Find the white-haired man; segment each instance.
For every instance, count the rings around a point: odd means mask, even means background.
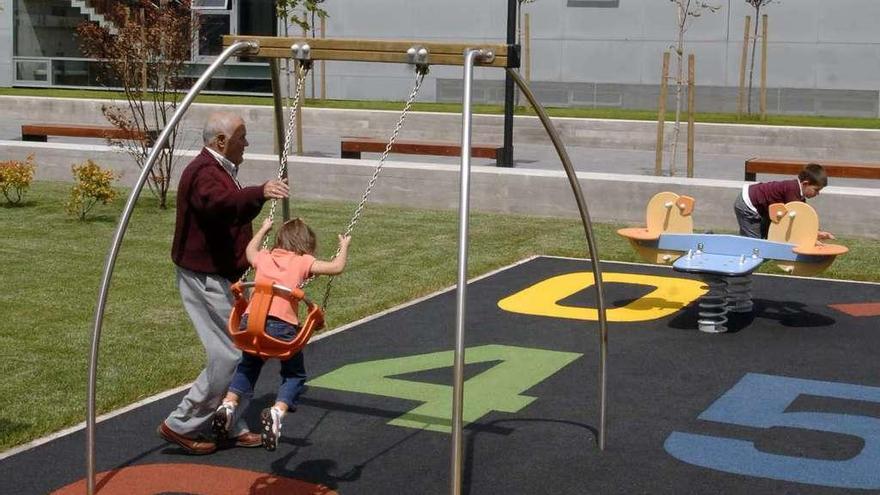
[[[177,444],[190,454],[209,454],[224,446],[257,447],[261,445],[260,435],[249,431],[242,418],[237,418],[228,439],[213,439],[208,437],[212,416],[223,398],[240,357],[240,351],[234,347],[226,331],[226,323],[232,308],[231,283],[240,278],[248,267],[244,249],[252,236],[252,220],[258,215],[266,199],[280,199],[289,196],[288,186],[284,181],[270,180],[259,186],[242,187],[236,177],[245,149],[248,145],[245,122],[238,114],[219,111],[209,117],[203,131],[204,147],[199,155],[188,164],[181,176],[177,196],[177,217],[171,255],[177,267],[177,283],[183,302],[207,354],[206,366],[176,409],[159,426],[157,432],[164,440]]]

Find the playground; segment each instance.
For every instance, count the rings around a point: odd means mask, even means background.
[[[464,493],[580,493],[859,493],[880,488],[870,426],[880,412],[880,384],[870,364],[879,350],[880,284],[755,275],[755,311],[747,317],[731,321],[731,332],[713,336],[696,330],[697,311],[692,302],[701,292],[698,278],[662,267],[604,262],[610,325],[608,448],[597,450],[597,340],[589,261],[539,256],[483,277],[469,284],[465,427]],[[452,346],[449,322],[454,314],[454,291],[448,290],[353,324],[310,343],[306,353],[312,379],[300,408],[288,424],[277,452],[232,448],[207,457],[191,457],[152,434],[156,423],[180,399],[182,391],[153,400],[101,422],[97,428],[99,493],[380,493],[392,489],[406,493],[443,493],[447,488]],[[0,491],[4,493],[83,493],[82,429],[1,461]],[[258,403],[270,400],[278,383],[272,367],[254,395]],[[533,292],[561,295],[553,305]],[[254,424],[259,407],[254,406],[249,419]]]
[[[0,453],[0,493],[107,494],[203,493],[207,494],[486,493],[856,493],[880,489],[880,382],[870,365],[879,351],[880,285],[872,274],[856,273],[869,281],[839,280],[858,263],[877,267],[876,240],[876,228],[864,219],[876,214],[875,165],[840,162],[827,170],[847,181],[810,206],[805,203],[829,183],[821,165],[811,179],[789,180],[786,194],[764,204],[739,181],[739,164],[724,178],[694,178],[693,74],[691,69],[686,178],[673,174],[661,175],[667,74],[662,75],[655,176],[638,178],[602,173],[581,173],[563,141],[583,123],[554,122],[520,72],[520,46],[515,43],[408,41],[229,34],[222,36],[222,48],[157,127],[115,137],[140,143],[139,175],[125,178],[127,199],[119,211],[96,221],[102,234],[65,244],[63,228],[53,243],[40,243],[21,217],[8,230],[35,246],[65,245],[75,257],[80,245],[99,239],[103,271],[94,256],[85,265],[96,286],[78,289],[98,297],[60,299],[90,314],[91,328],[56,344],[90,350],[75,358],[84,373],[84,423]],[[268,217],[263,228],[300,214],[298,201],[340,199],[356,204],[347,225],[336,216],[324,243],[339,234],[340,248],[287,287],[266,278],[256,266],[257,239],[248,244],[247,259],[258,273],[231,286],[235,309],[215,336],[201,333],[221,320],[207,302],[208,320],[194,323],[215,367],[220,344],[229,345],[224,360],[239,359],[225,335],[242,351],[262,358],[307,359],[307,388],[280,427],[272,401],[279,386],[277,360],[271,360],[244,415],[251,432],[263,432],[260,446],[231,431],[233,405],[197,411],[215,397],[192,399],[183,421],[209,419],[218,441],[199,451],[196,429],[174,432],[165,414],[210,377],[180,387],[179,369],[155,353],[155,370],[108,363],[100,349],[127,344],[103,326],[150,332],[165,325],[189,327],[180,309],[161,300],[177,293],[136,279],[142,276],[170,279],[171,261],[126,253],[128,230],[157,252],[167,253],[167,238],[137,230],[138,224],[163,225],[141,213],[143,188],[154,188],[156,173],[168,181],[178,125],[213,78],[239,57],[265,62],[271,77],[273,110],[258,139],[273,151],[251,157],[241,176],[247,120],[235,114],[234,133],[205,125],[202,163],[236,202],[244,182],[265,184],[236,215]],[[303,103],[308,73],[323,62],[394,64],[412,72],[412,86],[399,111],[381,117],[383,136],[332,136],[341,146],[341,158],[302,157]],[[499,71],[529,106],[531,132],[545,137],[538,168],[512,171],[512,102],[505,107],[503,143],[475,140],[473,94],[476,71]],[[407,119],[425,123],[435,118],[411,113],[430,68],[462,69],[460,125],[440,124],[454,139],[399,139]],[[400,204],[401,196],[423,208],[440,207],[458,214],[412,230],[397,222],[394,236],[423,236],[421,247],[399,259],[391,254],[395,240],[378,223],[358,225],[368,203]],[[22,124],[20,149],[38,149],[63,156],[95,152],[76,139],[111,138],[106,127],[83,124]],[[330,280],[321,291],[307,286],[312,275],[342,273],[349,235],[357,246],[363,235],[365,256],[351,268],[368,270],[342,289],[342,301],[357,300],[361,318],[336,327]],[[528,248],[512,241],[492,251],[492,218],[471,224],[472,210],[576,218],[555,234],[539,217],[522,218],[518,230],[550,233],[526,235]],[[192,231],[241,227],[196,202],[194,191],[178,198],[178,225],[194,218]],[[744,201],[767,231],[761,239],[712,231],[717,224],[730,231],[732,198]],[[297,338],[281,340],[267,329],[281,293]],[[173,256],[179,280],[206,275],[176,257],[192,233],[175,230]],[[171,383],[176,387],[131,403],[141,381]],[[181,360],[194,360],[176,335],[157,347]],[[56,257],[42,252],[20,266],[46,261],[49,273],[64,271]],[[36,301],[27,318],[65,317]],[[473,239],[490,248],[479,255],[477,272],[468,263]],[[440,264],[417,253],[445,247],[442,279]],[[35,300],[41,285],[30,276],[17,279]],[[379,284],[401,285],[391,309]],[[389,154],[423,155],[418,163],[394,164]],[[429,270],[434,280],[406,285],[408,275]],[[610,256],[600,249],[616,229],[616,251]],[[840,240],[819,228],[828,224],[844,229]],[[21,371],[32,356],[9,355]],[[312,232],[311,247],[292,252],[297,256],[317,254]],[[211,259],[232,258],[233,243]],[[560,240],[567,255],[543,248]],[[11,428],[28,429],[26,423],[6,420]],[[287,192],[298,179],[299,196]],[[424,155],[446,156],[437,163]]]

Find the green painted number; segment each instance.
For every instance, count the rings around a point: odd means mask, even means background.
[[[411,356],[350,364],[310,381],[310,386],[412,400],[424,403],[388,424],[405,427],[449,433],[451,428],[452,386],[398,379],[393,376],[453,366],[454,355],[452,351]],[[582,355],[581,354],[501,345],[486,345],[468,349],[465,355],[467,364],[490,362],[499,362],[492,367],[465,381],[463,419],[465,423],[473,422],[492,411],[515,413],[536,399],[521,393],[548,378]]]

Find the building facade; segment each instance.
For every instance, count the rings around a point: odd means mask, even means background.
[[[0,53],[0,68],[6,69],[0,75],[0,86],[89,88],[102,86],[98,77],[97,62],[84,57],[76,39],[76,28],[81,22],[89,21],[113,28],[113,24],[102,13],[102,6],[114,2],[110,0],[0,0],[0,46],[6,47]],[[273,0],[195,0],[194,4],[200,30],[194,37],[189,75],[195,79],[222,49],[220,36],[230,33],[272,35],[277,33]],[[266,63],[260,62],[246,62],[240,60],[225,67],[212,83],[211,90],[260,93],[270,91],[269,76]]]
[[[530,20],[530,77],[535,93],[548,106],[657,108],[662,52],[671,48],[677,35],[675,3],[661,0],[540,0],[522,5]],[[808,114],[877,117],[880,113],[880,31],[874,26],[880,17],[880,3],[875,0],[795,0],[770,4],[763,12],[768,14],[768,112],[782,114]],[[5,3],[0,19],[0,86],[94,86],[94,62],[81,58],[73,34],[76,23],[95,18],[85,0],[0,0]],[[506,30],[507,1],[448,0],[440,3],[421,0],[328,0],[321,6],[328,11],[327,37],[503,42]],[[694,18],[685,36],[685,51],[696,56],[697,108],[701,111],[736,111],[745,16],[754,12],[744,0],[714,0],[720,10]],[[220,34],[274,34],[284,30],[275,26],[272,0],[200,0],[201,35],[193,51],[192,77],[197,76],[218,50]],[[413,78],[411,68],[399,65],[328,61],[312,88],[310,78],[307,94],[320,96],[320,80],[324,79],[327,98],[401,100],[408,94]],[[269,91],[267,64],[238,62],[228,66],[213,85],[213,90],[255,93]],[[461,67],[433,67],[420,96],[421,101],[461,101]],[[503,71],[479,68],[476,73],[475,97],[482,102],[503,101]],[[760,61],[756,65],[753,85],[758,86]]]

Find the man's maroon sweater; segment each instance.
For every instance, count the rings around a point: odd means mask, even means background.
[[[189,163],[183,172],[178,186],[176,223],[171,255],[174,263],[183,268],[193,271],[220,275],[231,281],[238,280],[248,267],[245,250],[253,234],[251,222],[258,215],[265,200],[262,186],[240,188],[235,181],[211,154],[208,150],[203,148],[201,153]]]

